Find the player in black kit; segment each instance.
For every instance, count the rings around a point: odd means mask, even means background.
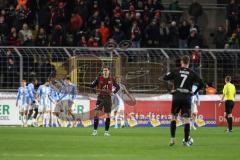
[[[164,80],[168,81],[173,79],[174,87],[172,105],[171,111],[172,117],[170,127],[171,138],[170,142],[170,146],[173,146],[175,143],[176,122],[177,117],[180,111],[182,118],[183,116],[185,126],[184,127],[184,138],[183,145],[187,146],[191,145],[189,141],[190,133],[190,126],[191,106],[191,96],[197,93],[204,86],[203,82],[197,74],[189,68],[190,59],[189,56],[184,55],[181,59],[181,68],[174,72],[170,72],[165,75]],[[197,83],[198,87],[194,93],[192,93],[192,87],[193,83]]]

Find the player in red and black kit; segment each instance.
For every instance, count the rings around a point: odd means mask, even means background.
[[[204,85],[203,81],[200,78],[195,72],[190,69],[189,68],[190,59],[189,56],[183,56],[181,59],[181,68],[174,72],[170,72],[165,75],[164,80],[168,81],[169,80],[173,80],[174,85],[174,89],[173,96],[171,112],[172,116],[170,127],[171,136],[170,145],[172,147],[175,143],[176,121],[178,115],[181,110],[181,116],[183,117],[184,121],[184,140],[183,145],[188,146],[192,145],[189,141],[190,131],[190,126],[191,106],[191,99],[192,95],[196,94]],[[196,89],[194,93],[192,93],[192,89],[193,83],[197,83],[198,88]]]
[[[94,124],[94,130],[92,134],[94,136],[98,135],[97,134],[97,130],[99,121],[99,112],[103,110],[106,115],[105,127],[105,131],[104,135],[106,136],[110,136],[109,132],[110,120],[110,115],[111,111],[112,103],[111,95],[117,93],[120,88],[118,84],[117,84],[115,80],[111,75],[110,77],[110,72],[108,67],[104,67],[103,70],[103,75],[99,76],[92,84],[91,87],[97,89],[95,90],[99,92],[97,99],[95,111]],[[112,92],[113,85],[115,88],[116,89]]]

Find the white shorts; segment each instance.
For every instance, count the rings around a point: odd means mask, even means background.
[[[28,111],[28,105],[27,104],[25,105],[21,105],[17,106],[19,107],[19,112],[24,112]]]
[[[28,104],[28,110],[29,110],[33,109],[33,105],[32,104]]]
[[[193,114],[194,113],[198,113],[197,105],[195,103],[191,103],[191,113]]]
[[[58,103],[56,106],[56,103],[51,103],[51,112],[60,112],[60,105]]]
[[[38,112],[46,112],[51,110],[50,106],[43,105],[39,105],[38,110]]]
[[[117,95],[116,95],[112,97],[112,103],[113,101],[112,106],[112,110],[117,111],[124,110],[125,106],[124,108],[124,101],[121,99],[123,98],[121,98]]]

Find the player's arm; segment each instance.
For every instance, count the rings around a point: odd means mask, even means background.
[[[174,77],[176,77],[175,74],[176,76],[175,72],[168,72],[163,78],[164,81],[167,81],[174,80]],[[167,87],[167,91],[171,93],[174,93],[175,91],[174,84],[172,84],[168,82],[166,82],[165,86]]]
[[[40,101],[38,100],[40,100],[41,92],[42,88],[41,90],[42,87],[40,85],[39,87],[36,94],[36,100]]]
[[[172,80],[174,79],[175,75],[175,73],[173,72],[168,72],[163,78],[163,80],[167,81]]]
[[[235,86],[234,87],[234,91],[235,89],[234,94],[234,100],[236,96],[236,91],[237,93]]]
[[[16,101],[16,106],[18,106],[18,102],[20,98],[20,87],[18,90]]]
[[[90,85],[90,86],[92,89],[94,93],[96,93],[96,89],[95,89],[99,82],[99,77],[97,77]]]
[[[116,83],[115,78],[113,81],[113,85],[115,88],[116,89],[112,92],[115,94],[120,90],[120,86]]]
[[[59,103],[62,99],[63,101],[63,97],[64,98],[70,93],[67,93],[68,88],[66,88],[70,86],[66,85],[61,79],[60,83],[61,81],[61,89],[59,93],[62,93],[59,95],[59,99],[58,101]]]
[[[224,85],[222,97],[221,95],[221,99],[219,103],[219,106],[221,106],[221,105],[224,101],[226,93],[227,93],[227,89],[226,85]]]
[[[52,103],[56,103],[55,102],[51,95],[49,93],[48,97]]]
[[[123,93],[127,95],[129,97],[131,97],[131,95],[125,86],[126,85],[122,85]]]
[[[196,101],[197,99],[196,103],[199,107],[200,105],[200,100],[199,93],[197,93],[196,96]]]
[[[51,87],[50,92],[48,96],[49,100],[50,98],[50,101],[54,103],[55,102],[53,97],[55,93],[54,92],[53,88],[52,89]]]
[[[77,93],[77,86],[75,85],[73,85],[72,96],[72,100],[76,99]]]
[[[194,76],[195,82],[197,82],[198,83],[197,88],[194,92],[193,94],[195,95],[204,87],[204,83],[202,79],[194,72]]]
[[[34,95],[32,91],[30,86],[27,87],[27,91],[29,95],[29,96],[33,103],[35,100]]]

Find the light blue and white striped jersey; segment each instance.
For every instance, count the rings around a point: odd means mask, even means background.
[[[39,104],[45,106],[50,106],[50,98],[49,100],[50,92],[50,88],[49,86],[41,85],[40,85],[37,91],[37,93],[40,97],[40,101]]]
[[[192,96],[192,103],[195,103],[199,101],[199,93],[197,93],[197,94]],[[194,85],[192,87],[192,92],[194,93],[196,91],[197,87],[198,86]]]
[[[55,88],[50,86],[50,96],[51,100],[56,101],[60,100],[59,99],[59,93],[54,89]]]
[[[76,99],[77,91],[77,87],[76,85],[71,83],[72,84],[68,84],[64,83],[60,92],[60,96],[59,94],[60,100],[70,100],[74,101],[72,100]]]
[[[19,87],[17,97],[17,101],[19,105],[25,105],[29,104],[29,102],[32,98],[30,93],[27,87]]]
[[[34,97],[30,100],[34,101],[35,99],[36,91],[34,89],[34,84],[33,83],[29,83],[27,86],[28,89],[31,95],[31,97]]]

